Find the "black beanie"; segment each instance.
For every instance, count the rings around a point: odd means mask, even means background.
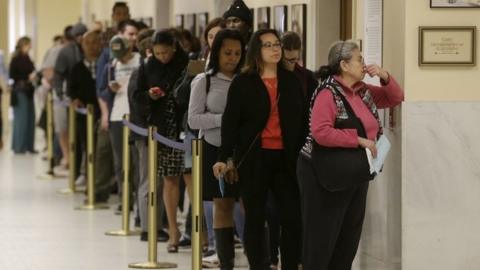
[[[226,19],[229,17],[235,17],[239,18],[244,21],[244,22],[250,26],[253,26],[253,20],[252,15],[250,10],[243,1],[244,0],[235,0],[228,10],[223,14],[223,18]]]

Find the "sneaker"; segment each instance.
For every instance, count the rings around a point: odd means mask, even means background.
[[[234,246],[236,249],[240,249],[243,248],[243,245],[240,239],[235,235],[234,236]]]
[[[218,257],[216,253],[214,251],[214,254],[207,257],[204,257],[202,260],[202,267],[207,268],[218,268],[220,265]]]
[[[215,254],[216,254],[216,253],[215,249],[207,249],[207,251],[203,252],[203,258],[209,257]]]
[[[86,179],[84,175],[79,175],[76,180],[75,183],[76,186],[85,186],[86,184]]]
[[[169,237],[168,233],[163,230],[159,230],[161,231],[158,231],[157,235],[158,235],[157,239],[161,239],[159,238],[163,239],[158,241],[160,242],[167,242],[169,238]]]
[[[191,239],[186,237],[187,236],[183,235],[182,236],[179,242],[179,248],[184,249],[192,248],[191,247]]]
[[[166,242],[168,241],[168,237],[167,237],[160,232],[162,231],[158,231],[157,234],[157,242]],[[148,232],[141,232],[140,239],[142,241],[148,241]]]

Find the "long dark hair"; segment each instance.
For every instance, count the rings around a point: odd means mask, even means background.
[[[31,44],[31,40],[28,36],[24,36],[20,38],[19,38],[17,42],[15,47],[15,51],[13,53],[13,57],[23,54],[22,49],[25,45]]]
[[[243,38],[241,34],[238,30],[224,29],[218,32],[213,42],[210,56],[210,60],[207,69],[209,70],[213,70],[213,75],[220,71],[220,51],[223,45],[224,40],[228,39],[232,40],[239,41],[241,46],[241,56],[240,61],[235,69],[235,73],[239,72],[243,64],[245,57],[245,44]]]
[[[252,36],[248,44],[248,49],[246,54],[245,65],[242,70],[243,73],[256,73],[261,74],[263,71],[263,60],[261,55],[262,43],[260,37],[265,34],[272,34],[276,36],[279,42],[281,41],[280,37],[277,31],[273,29],[262,29],[255,32]],[[277,64],[281,67],[281,61]]]

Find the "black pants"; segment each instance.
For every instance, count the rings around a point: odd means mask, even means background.
[[[301,230],[300,199],[299,197],[298,186],[295,180],[295,176],[288,173],[286,159],[282,150],[261,150],[261,157],[255,166],[255,170],[259,172],[259,177],[254,177],[257,179],[241,179],[241,193],[245,208],[245,246],[249,263],[252,270],[262,270],[269,269],[270,262],[265,241],[265,207],[268,191],[272,192],[278,210],[282,234],[280,242],[282,270],[297,270],[300,257],[301,239]]]
[[[85,155],[86,157],[87,145],[87,133],[86,135],[87,129],[86,116],[82,115],[76,114],[76,149],[75,164],[71,164],[68,166],[75,166],[75,179],[80,175],[82,168],[81,168],[83,156]]]
[[[325,189],[318,183],[311,164],[307,159],[300,155],[297,165],[297,172],[302,203],[302,215],[304,235],[303,246],[303,270],[350,270],[358,248],[365,214],[367,192],[368,190],[368,182],[359,186],[341,191],[331,192]]]

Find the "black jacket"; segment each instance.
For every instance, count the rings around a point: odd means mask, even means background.
[[[164,64],[159,61],[153,56],[149,58],[148,62],[140,66],[138,71],[137,86],[133,93],[133,99],[140,113],[148,118],[143,120],[147,123],[158,127],[160,134],[162,129],[164,107],[168,99],[173,100],[173,89],[176,82],[181,76],[182,72],[186,67],[188,63],[188,57],[186,53],[178,47],[173,58],[169,63]],[[148,90],[153,87],[160,87],[165,90],[165,96],[157,100],[153,100],[149,96]]]
[[[241,174],[249,171],[260,157],[261,141],[261,134],[256,141],[251,150],[247,153],[249,147],[255,139],[256,135],[263,131],[269,117],[271,104],[267,90],[259,74],[247,74],[243,73],[234,78],[229,89],[226,107],[223,114],[221,131],[222,143],[220,149],[219,160],[225,162],[227,158],[232,157],[237,163],[242,159],[244,159],[239,169]],[[304,142],[307,132],[307,109],[301,85],[294,73],[279,68],[277,76],[278,80],[278,89],[279,99],[278,103],[284,150],[286,155],[290,173],[295,176],[295,167],[299,151]],[[241,175],[241,177],[252,177],[252,175]]]
[[[68,96],[73,100],[78,99],[85,105],[90,104],[94,105],[95,115],[97,119],[100,115],[100,111],[97,98],[95,84],[96,82],[88,68],[85,65],[84,61],[81,61],[74,65],[70,74],[69,81],[70,81],[68,91],[67,90]]]
[[[316,80],[313,72],[297,64],[295,68],[294,72],[301,83],[302,85],[302,89],[305,96],[306,97],[307,105],[310,103],[312,95],[319,85],[319,82]]]

